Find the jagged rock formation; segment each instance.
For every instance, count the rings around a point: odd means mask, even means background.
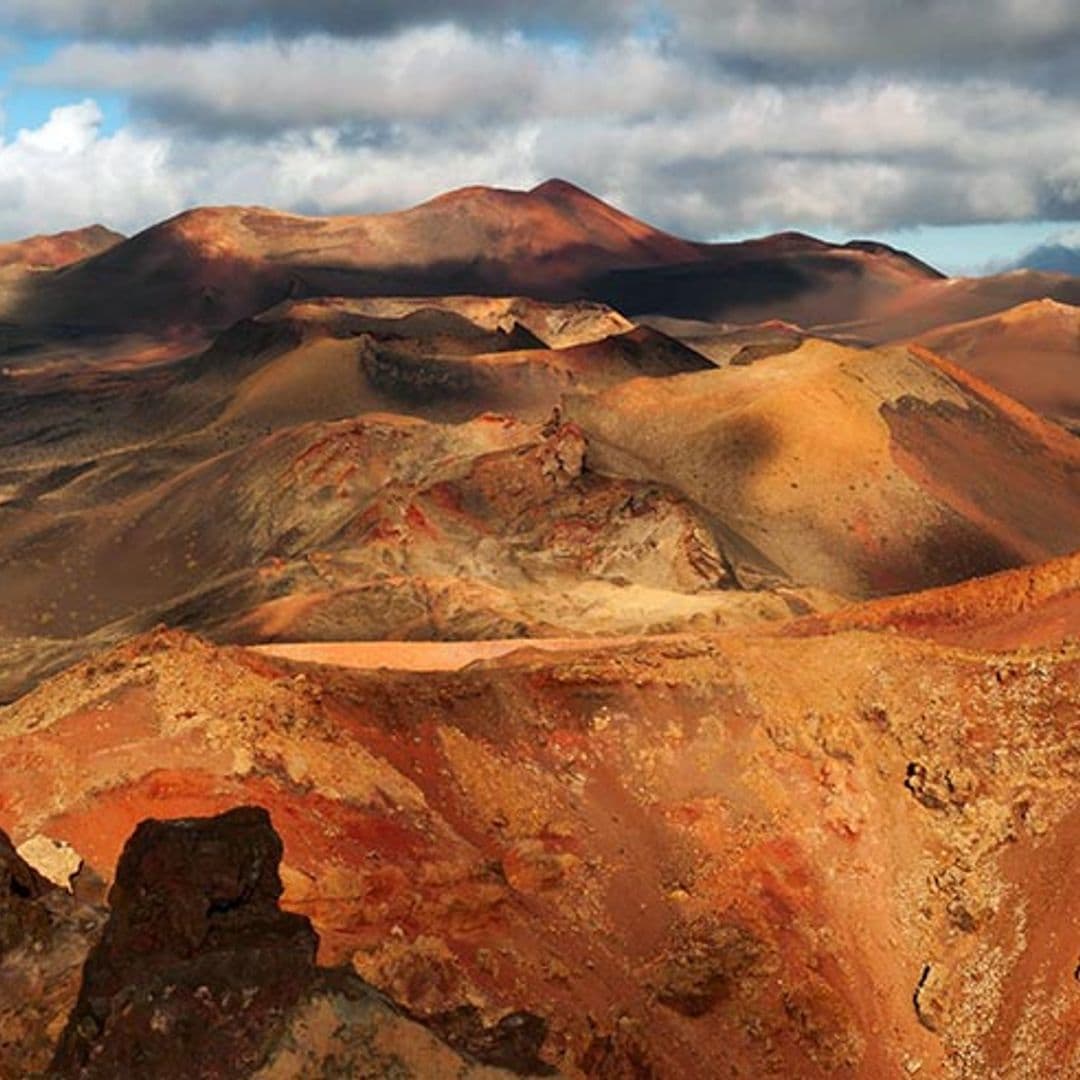
[[[142,822],[124,848],[109,899],[111,910],[103,935],[86,960],[81,991],[48,1071],[51,1076],[80,1079],[152,1076],[158,1080],[226,1080],[340,1076],[420,1078],[451,1075],[459,1080],[492,1080],[512,1073],[470,1062],[393,1007],[353,975],[316,968],[317,938],[308,919],[279,909],[281,842],[263,808],[241,807],[214,818]],[[497,1029],[446,1030],[479,1056],[505,1065],[517,1075],[552,1072],[535,1055],[545,1031],[512,1020]]]
[[[0,831],[0,1080],[20,1080],[43,1073],[49,1064],[58,1038],[79,994],[81,970],[87,954],[99,936],[104,919],[101,908],[76,897],[50,883],[19,856],[6,834]]]

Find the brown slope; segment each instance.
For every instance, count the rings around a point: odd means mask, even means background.
[[[936,329],[920,336],[920,343],[1045,416],[1072,428],[1080,428],[1080,307],[1043,299],[1026,303],[998,314]]]
[[[1068,783],[1067,748],[1075,739],[1078,656],[1073,646],[1011,658],[865,632],[817,638],[700,639],[547,657],[526,654],[455,674],[349,673],[298,667],[170,634],[141,639],[67,673],[0,714],[0,824],[18,842],[35,832],[68,842],[107,880],[134,825],[145,817],[209,815],[242,803],[266,806],[284,840],[284,907],[310,917],[321,938],[321,962],[344,963],[423,1017],[472,1003],[488,1018],[521,1008],[549,1023],[541,1055],[571,1076],[773,1076],[826,1077],[1046,1075],[1076,1058],[1075,913],[1060,901],[1077,890],[1075,785]]]
[[[800,636],[857,629],[895,629],[907,635],[964,646],[998,650],[1051,646],[1080,639],[1080,551],[1050,562],[1001,573],[942,588],[896,598],[888,598],[844,608],[826,616],[812,616],[791,625],[789,632]]]
[[[74,653],[165,619],[252,641],[286,636],[464,638],[643,630],[781,617],[806,607],[798,597],[715,594],[725,558],[676,492],[582,475],[577,437],[548,422],[567,388],[603,389],[626,378],[708,368],[708,360],[644,327],[562,350],[549,349],[506,312],[520,309],[555,336],[616,323],[615,313],[586,306],[500,301],[487,312],[465,305],[492,328],[465,319],[456,301],[421,305],[292,300],[231,328],[206,352],[179,362],[127,363],[88,358],[76,368],[25,368],[11,376],[0,406],[4,466],[0,471],[0,576],[9,604],[0,615],[0,668],[5,695]],[[325,440],[344,485],[295,472],[294,464]],[[440,421],[481,420],[446,429],[401,415]],[[509,411],[506,419],[483,414],[493,406]],[[501,485],[510,485],[519,498],[502,498]],[[356,417],[390,409],[395,415]]]
[[[6,314],[11,319],[97,327],[144,326],[150,323],[222,327],[291,295],[418,295],[474,292],[573,299],[585,277],[612,266],[657,265],[699,258],[697,246],[649,227],[564,182],[553,181],[526,192],[467,187],[406,211],[365,217],[309,218],[262,209],[229,207],[194,210],[153,227],[85,265],[35,283]]]
[[[792,579],[857,598],[911,591],[1045,559],[1074,550],[1080,537],[1080,445],[1070,436],[928,352],[907,349],[857,350],[815,340],[788,354],[763,358],[750,366],[676,377],[654,384],[630,382],[598,396],[571,397],[567,413],[587,432],[592,467],[667,483],[704,508],[735,552],[738,542]]]
[[[583,390],[600,390],[636,377],[662,378],[674,374],[712,369],[714,365],[700,353],[649,327],[637,327],[599,340],[558,349],[511,351],[460,358],[433,356],[418,359],[383,352],[364,361],[370,379],[382,390],[388,408],[448,419],[472,416],[480,410],[505,413],[526,419],[543,419],[552,415],[565,393]]]
[[[0,588],[8,601],[0,611],[0,643],[8,648],[0,693],[9,695],[68,654],[160,622],[202,628],[228,640],[353,639],[460,639],[648,632],[782,618],[830,603],[826,596],[781,589],[767,594],[734,590],[725,554],[696,510],[664,485],[593,475],[582,469],[584,440],[571,425],[529,423],[488,414],[453,426],[383,413],[295,426],[185,466],[193,434],[155,469],[139,462],[140,453],[110,455],[55,481],[55,490],[21,496],[0,510]]]
[[[258,380],[268,383],[258,434],[284,423],[351,416],[376,401],[384,409],[388,401],[362,392],[361,345],[410,357],[450,356],[543,348],[543,343],[512,317],[481,325],[461,316],[455,305],[433,300],[389,316],[356,309],[350,302],[333,299],[285,302],[251,320],[242,320],[207,344],[196,339],[167,339],[131,334],[77,341],[58,340],[53,347],[24,356],[0,373],[0,446],[4,451],[4,466],[0,471],[0,503],[53,489],[69,470],[84,471],[103,458],[140,452],[140,470],[177,457],[169,445],[186,436],[181,456],[186,462],[214,454],[253,432],[232,431],[228,420],[214,424],[225,409],[244,413],[243,398],[260,395]],[[532,301],[533,316],[543,324],[545,305]],[[275,364],[288,376],[274,389]]]
[[[38,235],[22,240],[0,244],[0,270],[16,269],[25,270],[57,269],[103,252],[123,241],[126,237],[101,225],[94,225],[85,228],[48,235]]]
[[[57,324],[89,331],[124,328],[219,329],[291,296],[342,296],[475,294],[569,300],[587,296],[628,311],[750,322],[776,317],[806,325],[865,318],[913,286],[940,278],[936,271],[887,246],[861,242],[837,246],[795,233],[734,244],[708,245],[679,239],[636,220],[565,182],[551,181],[527,192],[474,187],[441,196],[411,210],[364,217],[309,218],[262,209],[229,207],[194,210],[148,230],[85,264],[34,280],[0,309],[3,318],[22,324]]]
[[[729,364],[746,365],[764,357],[790,351],[799,346],[810,335],[799,326],[776,319],[744,326],[663,316],[648,316],[641,322],[677,339],[713,361],[718,366]]]
[[[826,317],[819,319],[817,329],[820,334],[860,340],[870,344],[908,340],[940,328],[997,314],[1030,302],[1047,299],[1074,306],[1080,304],[1080,278],[1059,274],[1020,270],[981,278],[957,278],[916,283],[873,311],[836,320]]]
[[[750,324],[779,319],[805,327],[870,318],[917,290],[942,281],[942,274],[908,255],[881,244],[858,242],[835,246],[800,233],[785,233],[744,242],[703,247],[706,257],[687,263],[649,268],[617,268],[588,282],[589,295],[605,301],[632,316],[662,315],[684,319]]]

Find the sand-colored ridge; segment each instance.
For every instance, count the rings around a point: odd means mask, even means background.
[[[1078,486],[1079,447],[1067,434],[930,354],[899,348],[870,351],[810,340],[794,351],[761,359],[750,366],[676,376],[649,387],[632,380],[598,396],[574,395],[568,399],[568,415],[586,431],[593,467],[674,485],[788,577],[854,598],[916,590],[1072,551],[1080,528]]]
[[[796,621],[784,631],[798,635],[857,629],[894,629],[902,633],[960,646],[999,650],[1046,647],[1080,639],[1080,551],[1043,564],[1012,570],[938,589],[844,607],[832,613]]]

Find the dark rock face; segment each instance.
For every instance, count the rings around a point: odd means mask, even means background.
[[[548,1032],[548,1025],[543,1018],[527,1012],[510,1013],[493,1026],[485,1026],[477,1010],[470,1007],[463,1007],[430,1019],[427,1023],[451,1046],[486,1064],[499,1067],[521,1076],[552,1076],[557,1072],[541,1059],[540,1051]]]
[[[7,835],[0,831],[0,1079],[5,1080],[39,1074],[46,1067],[54,1051],[57,1035],[78,996],[81,967],[104,922],[104,912],[81,902],[40,875],[19,856]]]
[[[47,914],[38,902],[53,886],[33,870],[17,853],[8,836],[0,831],[0,957],[26,940],[40,937],[48,923]]]
[[[242,807],[213,818],[142,822],[124,848],[110,896],[111,918],[85,965],[81,992],[60,1041],[49,1075],[82,1078],[152,1077],[161,1080],[359,1076],[494,1078],[510,1074],[472,1062],[481,1060],[522,1074],[548,1070],[536,1055],[547,1028],[538,1018],[515,1014],[489,1030],[478,1023],[452,1025],[442,1038],[408,1018],[349,971],[321,969],[315,963],[318,939],[307,918],[280,910],[282,843],[263,808]],[[23,888],[39,887],[22,871]]]
[[[233,1077],[247,1074],[265,1058],[266,1042],[285,1013],[314,981],[317,938],[307,919],[279,910],[281,843],[264,809],[246,807],[209,819],[142,822],[124,849],[110,897],[112,913],[101,942],[87,961],[81,995],[62,1039],[53,1067],[64,1076],[154,1075],[160,1077]]]

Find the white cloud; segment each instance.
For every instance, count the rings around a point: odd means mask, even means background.
[[[566,115],[628,114],[689,107],[715,84],[690,77],[681,65],[649,43],[630,38],[585,49],[565,43],[535,43],[514,32],[500,36],[478,35],[448,23],[407,30],[383,39],[342,39],[318,35],[284,43],[270,38],[202,44],[121,46],[99,43],[77,44],[61,49],[45,63],[23,72],[23,79],[34,84],[126,93],[151,114],[209,129],[249,131],[362,121],[476,123],[479,118]]]
[[[0,142],[0,233],[7,236],[100,220],[129,231],[190,205],[234,202],[329,213],[395,209],[465,183],[527,186],[553,175],[565,176],[659,225],[696,237],[793,226],[853,234],[915,225],[1080,217],[1080,162],[1067,136],[1080,128],[1080,98],[1008,77],[850,71],[829,79],[751,78],[663,36],[612,36],[589,43],[477,31],[443,23],[409,27],[375,38],[298,37],[215,40],[201,45],[80,43],[62,49],[22,77],[39,85],[123,96],[135,120],[107,134],[92,100],[58,110],[39,128]],[[817,0],[769,0],[737,35],[790,8],[796,22]],[[927,0],[930,19],[942,17],[939,0]]]
[[[90,100],[56,109],[38,129],[19,131],[11,140],[0,140],[0,237],[11,238],[101,222],[129,233],[195,204],[253,203],[331,213],[383,210],[417,202],[444,189],[474,182],[477,176],[494,176],[509,184],[526,185],[536,180],[523,163],[530,159],[531,132],[523,127],[499,146],[453,149],[432,133],[417,136],[386,154],[378,148],[350,145],[333,128],[286,134],[254,145],[245,140],[184,138],[161,130],[125,128],[108,135],[101,131],[101,110]]]
[[[109,137],[101,134],[102,113],[94,101],[89,100],[55,109],[38,129],[20,130],[12,139],[0,139],[0,233],[8,237],[83,225],[93,221],[145,222],[176,197],[168,163],[170,140],[122,130]]]
[[[55,109],[45,123],[38,129],[20,131],[15,144],[16,148],[28,156],[39,155],[45,158],[56,158],[84,153],[96,140],[103,118],[103,114],[95,101],[87,99],[80,103]]]

